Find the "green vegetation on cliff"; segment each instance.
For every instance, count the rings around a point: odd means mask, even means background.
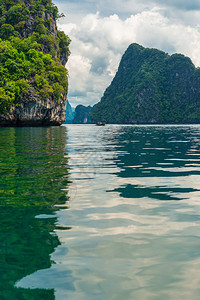
[[[37,94],[42,98],[52,97],[58,100],[63,92],[67,95],[68,84],[67,71],[64,66],[69,55],[69,47],[70,39],[62,31],[58,31],[56,25],[56,20],[60,17],[57,7],[49,0],[0,0],[0,113],[5,113],[11,108],[17,106],[21,99],[25,94],[33,92]]]
[[[155,123],[200,123],[200,69],[195,67],[190,59],[180,54],[169,55],[156,49],[151,49],[145,48],[137,44],[131,44],[123,56],[116,74],[111,84],[106,90],[100,102],[95,106],[91,117],[93,122],[104,120],[108,123],[142,124]]]
[[[91,114],[93,109],[94,108],[90,106],[78,105],[75,109],[75,113],[74,118],[72,122],[74,124],[91,124]]]

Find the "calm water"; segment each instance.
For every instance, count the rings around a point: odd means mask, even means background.
[[[199,299],[200,295],[200,126],[128,126],[110,125],[103,127],[97,127],[93,125],[69,125],[58,128],[0,128],[0,291],[0,299],[71,299],[75,300],[112,299],[145,299]]]

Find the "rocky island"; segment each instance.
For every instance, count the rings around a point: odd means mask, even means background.
[[[66,117],[65,124],[72,124],[74,118],[75,112],[75,108],[72,107],[68,100],[67,99],[66,112]]]
[[[74,118],[72,122],[74,124],[91,124],[91,118],[90,118],[93,108],[92,106],[77,105],[75,109],[75,113]]]
[[[0,0],[0,126],[37,126],[60,125],[65,121],[67,97],[68,85],[68,74],[65,65],[68,59],[70,39],[63,32],[58,30],[56,24],[57,19],[61,16],[58,11],[57,7],[53,4],[51,0]]]
[[[133,124],[173,124],[200,123],[200,69],[195,67],[190,59],[181,54],[176,54],[170,55],[164,52],[154,49],[145,48],[137,44],[131,44],[126,51],[122,58],[117,72],[111,84],[106,90],[100,102],[94,108],[91,116],[92,122],[105,121],[106,123]]]

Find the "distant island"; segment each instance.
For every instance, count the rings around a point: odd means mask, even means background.
[[[68,85],[68,75],[65,66],[70,53],[69,49],[70,39],[61,31],[57,30],[56,22],[60,15],[56,6],[49,0],[0,0],[0,102],[0,126],[35,126],[60,125],[65,121]]]
[[[66,116],[65,124],[91,124],[91,114],[94,107],[95,106],[85,106],[80,104],[73,108],[69,102],[70,101],[67,101],[67,105]]]
[[[67,124],[72,124],[75,114],[75,108],[71,106],[71,105],[67,99],[66,112],[66,118],[64,123]]]
[[[122,58],[117,72],[111,84],[106,90],[100,102],[96,104],[91,115],[92,122],[95,123],[101,121],[108,123],[125,124],[173,124],[200,123],[200,69],[195,67],[190,59],[181,54],[176,54],[170,55],[159,50],[146,48],[134,43],[129,46]]]
[[[92,106],[77,105],[75,109],[75,113],[74,118],[72,122],[74,124],[89,124],[93,123],[91,121],[91,115],[93,108]]]

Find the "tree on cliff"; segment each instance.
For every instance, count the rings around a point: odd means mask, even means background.
[[[61,31],[57,30],[56,21],[60,17],[57,7],[49,0],[0,0],[0,116],[0,126],[1,124],[1,118],[5,121],[7,114],[11,112],[15,115],[18,107],[25,101],[27,102],[30,95],[45,102],[47,98],[58,102],[61,97],[66,98],[68,87],[68,74],[65,65],[70,53],[69,49],[70,39]]]

